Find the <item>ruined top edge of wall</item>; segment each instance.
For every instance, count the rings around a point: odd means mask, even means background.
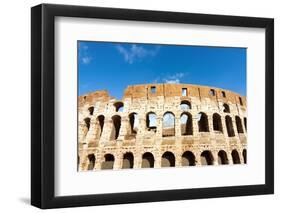
[[[247,105],[246,104],[246,97],[234,92],[227,90],[219,88],[199,85],[187,84],[141,84],[139,85],[130,85],[125,89],[124,93],[123,100],[128,98],[132,99],[147,98],[151,98],[159,96],[163,96],[167,98],[170,97],[176,97],[174,96],[182,97],[183,99],[192,97],[203,98],[208,98],[216,100],[217,99],[222,99],[223,101],[227,101],[235,103],[239,103],[241,97],[243,104]],[[93,92],[80,96],[79,97],[79,103],[86,102],[92,102],[101,101],[106,102],[110,100],[115,98],[110,96],[106,90],[101,90]],[[186,88],[186,96],[182,96],[182,89]],[[209,94],[211,89],[216,93],[213,95]],[[151,92],[153,88],[154,92]],[[225,95],[224,98],[223,91]]]

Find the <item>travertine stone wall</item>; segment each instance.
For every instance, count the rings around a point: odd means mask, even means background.
[[[120,169],[124,167],[139,168],[145,167],[150,164],[154,169],[166,166],[184,166],[188,164],[198,166],[206,164],[216,165],[221,164],[246,163],[247,133],[246,127],[247,117],[247,105],[246,98],[236,93],[226,90],[204,86],[185,84],[148,84],[128,86],[121,101],[109,96],[108,91],[96,91],[79,97],[78,102],[79,118],[78,129],[78,171],[97,170],[107,168]],[[169,129],[163,128],[163,115],[170,111],[175,117],[174,127]],[[182,135],[186,125],[181,123],[181,116],[185,112],[193,118],[188,127],[193,129],[189,135]],[[200,117],[199,113],[205,113],[209,131],[199,132]],[[147,127],[147,115],[150,111],[156,114],[156,129]],[[226,119],[227,115],[231,118],[230,125],[233,129],[233,135],[228,133]],[[130,121],[131,113],[136,113],[137,117],[134,122],[138,122],[135,128]],[[183,110],[180,104],[185,101],[190,103],[190,109]],[[120,128],[118,136],[115,140],[116,130],[115,125],[120,118]],[[221,121],[216,120],[213,124],[213,116],[216,112]],[[123,111],[115,111],[120,104],[124,104]],[[144,153],[148,153],[153,158],[146,159]],[[225,112],[225,103],[229,106],[229,112]],[[187,93],[184,97],[182,91],[187,88]],[[214,126],[220,126],[218,130],[214,130]],[[185,157],[188,150],[188,157]]]

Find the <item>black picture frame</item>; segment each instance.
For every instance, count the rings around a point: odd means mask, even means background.
[[[268,194],[274,193],[274,20],[270,18],[263,18],[184,13],[172,12],[108,8],[96,7],[74,6],[46,4],[42,4],[31,8],[31,115],[31,204],[42,209],[53,208],[98,205],[162,201],[205,198],[211,198]],[[235,186],[230,186],[209,188],[169,190],[106,194],[62,196],[58,197],[54,196],[55,182],[54,160],[55,142],[54,138],[55,124],[55,107],[54,62],[55,58],[54,35],[54,21],[57,16],[69,17],[92,18],[139,21],[170,23],[195,24],[206,25],[229,26],[260,28],[264,28],[266,33],[265,63],[265,92],[266,96],[265,125],[265,184],[257,185]]]

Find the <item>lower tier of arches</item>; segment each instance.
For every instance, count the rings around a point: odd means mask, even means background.
[[[183,151],[176,151],[172,148],[170,149],[166,148],[164,151],[160,152],[150,151],[149,149],[136,152],[136,151],[128,149],[121,150],[101,150],[103,151],[96,150],[80,151],[78,158],[78,165],[79,171],[118,169],[130,169],[153,168],[176,167],[197,166],[220,165],[245,164],[247,163],[247,149],[239,147],[233,147],[229,149],[218,149],[214,150],[210,149],[205,149],[193,151],[192,149]]]

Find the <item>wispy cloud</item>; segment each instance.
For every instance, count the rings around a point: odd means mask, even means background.
[[[134,44],[129,48],[125,48],[125,47],[121,45],[117,45],[116,47],[119,53],[123,56],[125,61],[130,64],[133,64],[135,61],[140,60],[146,57],[154,57],[159,52],[160,46],[156,46],[156,47],[152,49],[144,48],[143,46]]]
[[[181,83],[181,79],[187,75],[186,71],[185,73],[183,72],[179,72],[172,75],[169,75],[163,78],[162,81],[163,83],[170,84],[177,84]]]
[[[90,48],[87,45],[83,44],[80,43],[79,48],[79,60],[80,60],[82,64],[90,64],[92,62],[93,58],[90,54],[88,49]]]

